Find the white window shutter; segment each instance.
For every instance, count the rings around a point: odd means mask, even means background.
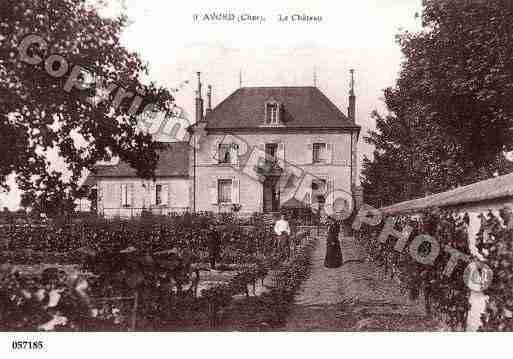
[[[103,212],[104,205],[103,200],[103,185],[100,181],[97,186],[97,213],[99,214]]]
[[[150,203],[152,206],[156,205],[156,185],[153,181],[150,185],[150,192],[149,190],[150,196]]]
[[[333,197],[334,185],[334,181],[331,179],[327,179],[326,197],[326,201],[331,204],[333,204]]]
[[[262,142],[258,144],[257,155],[258,153],[257,164],[259,165],[265,161],[267,155],[265,151],[265,143],[262,143]],[[260,158],[263,156],[265,158]]]
[[[234,203],[238,204],[240,200],[240,180],[234,178],[232,181],[232,203]]]
[[[283,142],[280,142],[278,145],[278,151],[277,155],[279,163],[283,166],[285,163],[285,146]]]
[[[214,204],[218,204],[218,195],[217,190],[218,192],[217,185],[217,180],[212,180],[210,185],[210,189],[211,203]]]
[[[133,206],[134,187],[134,185],[132,182],[129,186],[128,193],[128,205]]]
[[[167,205],[169,204],[169,185],[167,184],[163,184],[162,187],[162,194],[161,192],[162,200],[162,204]]]
[[[97,199],[98,203],[102,202],[103,200],[103,185],[100,181],[97,186]]]
[[[334,143],[327,143],[327,162],[329,163],[333,163],[334,161]]]
[[[213,161],[216,163],[218,163],[220,158],[219,145],[220,147],[221,141],[218,139],[216,139],[213,143],[212,153]]]
[[[123,192],[124,186],[122,185],[117,186],[117,188],[118,191],[117,196],[119,199],[119,207],[122,207],[123,205],[123,197],[124,193]]]
[[[307,163],[313,163],[313,143],[309,141],[307,144]]]
[[[238,164],[239,159],[238,158],[238,145],[234,143],[232,143],[230,147],[230,155],[231,163],[234,164]]]

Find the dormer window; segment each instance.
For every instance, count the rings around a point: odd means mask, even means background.
[[[265,121],[269,124],[277,124],[278,122],[278,105],[276,104],[267,104],[267,121]]]
[[[271,102],[267,102],[265,106],[265,123],[268,125],[275,125],[279,124],[280,119],[279,112],[280,107],[278,102],[272,101]]]

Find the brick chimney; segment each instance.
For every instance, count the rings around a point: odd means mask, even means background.
[[[355,114],[356,114],[355,102],[354,83],[354,69],[350,70],[351,77],[350,84],[349,97],[348,116],[350,120],[354,123],[356,122]]]
[[[197,123],[202,121],[203,119],[203,109],[202,88],[201,79],[200,77],[201,73],[197,71],[198,83],[198,88],[196,92],[195,107],[195,118]]]
[[[208,85],[207,94],[207,107],[206,111],[205,116],[209,115],[212,111],[212,107],[211,103],[212,97],[212,86],[210,85]]]

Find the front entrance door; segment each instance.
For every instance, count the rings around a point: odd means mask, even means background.
[[[279,210],[280,196],[278,185],[278,181],[279,177],[277,176],[269,176],[264,180],[263,187],[263,207],[264,212],[277,211]]]

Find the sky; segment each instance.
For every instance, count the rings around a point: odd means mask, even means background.
[[[193,115],[197,71],[201,71],[204,88],[210,83],[213,88],[213,107],[239,88],[242,77],[242,86],[314,86],[314,67],[318,86],[345,114],[348,105],[349,69],[355,69],[355,86],[357,110],[356,122],[362,126],[359,147],[359,164],[365,155],[372,155],[372,148],[363,142],[363,136],[376,126],[369,115],[374,110],[387,113],[382,98],[384,89],[395,84],[403,58],[394,37],[401,31],[420,31],[420,20],[414,17],[421,9],[421,0],[304,1],[300,0],[247,1],[219,0],[212,2],[192,0],[177,2],[166,0],[124,0],[124,6],[131,22],[122,37],[123,44],[140,55],[150,65],[150,78],[161,85],[180,89],[175,95],[177,104]],[[242,14],[264,17],[265,21],[248,22],[194,21],[192,16],[215,13]],[[0,193],[0,207],[18,208],[20,194],[11,177],[8,184],[13,188],[10,193]],[[295,14],[322,17],[321,22],[280,22],[278,17]],[[109,7],[102,12],[107,16],[116,15],[123,6],[116,0],[111,0]]]

